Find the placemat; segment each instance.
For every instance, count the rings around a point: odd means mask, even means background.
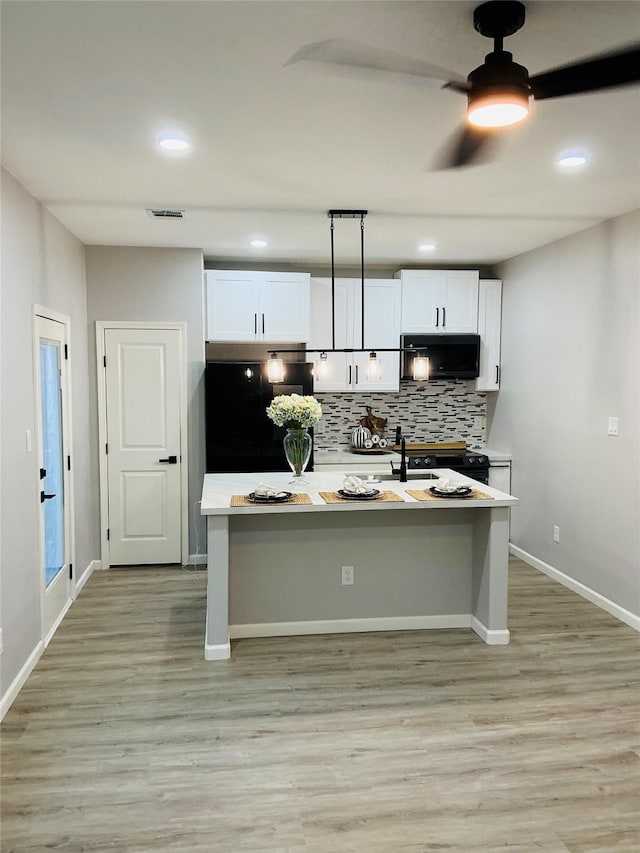
[[[427,491],[421,490],[406,490],[409,495],[420,501],[438,501],[454,499],[463,500],[473,499],[478,500],[493,500],[493,497],[477,490],[473,490],[470,495],[464,498],[456,498],[455,496],[443,497],[434,495]]]
[[[383,502],[404,502],[404,499],[392,491],[383,491],[377,497],[372,499],[359,501],[345,498],[343,498],[334,492],[322,492],[321,490],[320,495],[326,503],[360,503],[364,505],[368,503]]]
[[[231,507],[236,507],[276,506],[307,505],[312,504],[311,498],[305,493],[294,493],[288,501],[277,503],[258,503],[250,501],[246,495],[234,495],[231,497],[230,504]]]

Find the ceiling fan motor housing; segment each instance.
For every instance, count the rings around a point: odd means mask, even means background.
[[[527,68],[514,62],[511,53],[506,51],[489,53],[485,58],[485,63],[472,71],[467,78],[472,87],[468,93],[469,108],[479,99],[493,94],[498,95],[512,94],[528,99],[531,93],[529,82],[529,73]]]

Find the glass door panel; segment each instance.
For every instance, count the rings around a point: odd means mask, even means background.
[[[64,475],[63,464],[63,447],[61,373],[61,350],[59,342],[40,338],[40,382],[43,464],[40,496],[43,506],[45,574],[45,582],[47,589],[65,565]]]

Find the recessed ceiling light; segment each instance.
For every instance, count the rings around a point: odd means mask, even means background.
[[[267,241],[266,241],[262,239],[254,239],[250,241],[250,245],[255,248],[263,248],[267,246]]]
[[[422,252],[430,252],[434,251],[437,247],[435,243],[431,242],[425,242],[418,245],[418,250]]]
[[[590,159],[587,153],[583,151],[569,151],[571,152],[566,152],[559,156],[557,160],[557,165],[564,169],[572,170],[573,169],[579,169],[587,165]]]
[[[158,146],[165,151],[172,152],[183,152],[188,150],[191,146],[190,140],[186,136],[179,134],[163,134],[157,137],[156,142]]]

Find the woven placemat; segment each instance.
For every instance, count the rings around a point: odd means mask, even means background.
[[[375,498],[361,501],[362,504],[380,502],[404,502],[404,499],[392,491],[383,491]],[[319,492],[320,495],[326,503],[358,503],[358,500],[343,498],[335,492]]]
[[[231,497],[230,504],[231,507],[281,506],[302,505],[309,505],[313,502],[307,493],[294,493],[288,501],[269,503],[259,503],[250,501],[246,495],[234,495]]]
[[[470,495],[469,495],[464,498],[456,498],[455,496],[443,497],[434,495],[427,491],[423,490],[406,490],[409,495],[419,501],[439,501],[452,499],[467,500],[465,499],[486,500],[491,500],[494,498],[478,490],[473,490]]]

